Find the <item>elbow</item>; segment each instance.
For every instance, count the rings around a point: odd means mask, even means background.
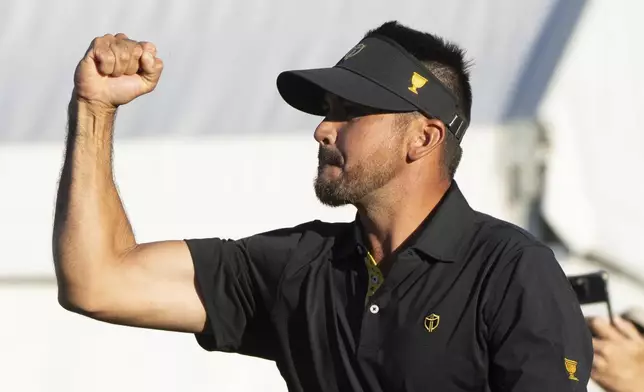
[[[86,287],[81,290],[77,288],[70,290],[66,287],[62,288],[59,285],[58,298],[58,302],[61,307],[67,311],[73,313],[92,319],[105,322],[114,322],[115,318],[115,310],[119,310],[114,305],[113,292],[103,290],[99,290],[95,287]]]
[[[63,257],[60,253],[54,252],[54,264],[57,283],[59,305],[65,310],[87,316],[100,313],[106,306],[106,300],[109,296],[109,285],[107,281],[110,277],[110,262],[97,259],[85,259],[69,256]]]
[[[86,316],[93,317],[92,315],[100,314],[106,306],[105,295],[104,291],[98,286],[101,280],[85,276],[84,279],[76,279],[66,278],[59,275],[57,280],[58,284],[58,303],[64,310]]]
[[[67,293],[64,293],[59,290],[58,297],[58,302],[61,307],[65,310],[70,312],[79,313],[83,310],[79,307],[78,303],[71,298]]]
[[[120,266],[120,260],[115,257],[81,257],[74,255],[74,257],[54,257],[55,271],[57,280],[58,298],[59,305],[67,311],[89,317],[94,319],[103,320],[110,315],[116,304],[120,300],[119,287],[123,277]]]
[[[95,295],[90,295],[88,291],[74,290],[67,286],[62,287],[59,283],[58,298],[58,302],[61,307],[67,311],[87,316],[101,312],[101,306],[100,301],[98,301]]]

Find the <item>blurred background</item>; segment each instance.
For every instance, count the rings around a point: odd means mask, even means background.
[[[472,62],[474,100],[472,124],[463,143],[464,157],[456,178],[473,208],[521,225],[551,245],[568,275],[606,269],[610,275],[609,290],[615,313],[644,303],[644,255],[640,250],[644,212],[643,158],[644,133],[634,117],[644,101],[644,56],[642,49],[644,3],[631,0],[421,0],[318,1],[300,0],[206,0],[73,1],[1,0],[0,5],[0,276],[0,391],[235,391],[286,391],[274,363],[230,354],[207,353],[199,348],[191,335],[128,328],[96,322],[64,311],[57,303],[50,244],[56,186],[63,156],[67,104],[71,95],[73,70],[94,37],[122,31],[134,39],[154,42],[166,68],[157,90],[120,109],[116,125],[115,158],[117,183],[139,241],[219,236],[233,239],[310,220],[349,221],[355,216],[353,207],[330,209],[319,205],[311,188],[317,162],[313,131],[320,119],[297,112],[281,100],[274,83],[282,70],[331,66],[370,29],[390,20],[440,35],[465,47]]]

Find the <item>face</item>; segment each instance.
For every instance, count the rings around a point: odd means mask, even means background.
[[[406,125],[402,115],[380,113],[375,110],[357,105],[333,96],[327,96],[328,115],[315,131],[315,139],[320,143],[318,172],[315,181],[315,191],[318,198],[323,204],[331,206],[340,206],[348,204],[357,204],[391,181],[404,167],[406,156],[403,146],[404,129]]]

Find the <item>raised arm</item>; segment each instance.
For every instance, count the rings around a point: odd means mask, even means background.
[[[66,309],[104,321],[133,326],[189,332],[201,332],[205,325],[206,313],[195,284],[195,272],[190,253],[184,241],[137,244],[113,179],[112,154],[113,122],[118,107],[154,90],[159,80],[163,67],[162,61],[156,57],[156,49],[153,44],[129,40],[123,33],[115,36],[109,35],[95,39],[76,69],[74,91],[69,107],[69,127],[65,159],[58,190],[53,235],[53,255],[59,290],[59,302]]]

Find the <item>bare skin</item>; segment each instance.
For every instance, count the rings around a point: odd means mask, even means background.
[[[338,152],[344,158],[341,166],[329,165],[321,168],[317,181],[336,181],[343,177],[357,177],[358,184],[347,184],[347,187],[360,188],[368,190],[363,196],[351,201],[357,208],[374,258],[378,262],[398,248],[420,224],[436,205],[449,187],[451,181],[443,175],[440,162],[446,128],[441,121],[420,116],[413,116],[402,124],[403,129],[397,129],[396,114],[378,114],[356,117],[351,116],[354,109],[351,104],[331,96],[327,98],[331,113],[316,129],[314,137],[322,147]],[[381,185],[382,180],[375,177],[384,173],[388,177],[386,183]]]
[[[181,240],[138,245],[113,181],[112,154],[113,125],[116,111],[118,107],[154,90],[159,80],[163,67],[162,61],[156,57],[156,49],[153,44],[131,41],[124,34],[114,36],[108,35],[95,39],[76,69],[74,94],[70,103],[67,151],[58,192],[53,237],[53,252],[59,291],[59,301],[66,309],[108,322],[150,328],[190,332],[202,332],[207,315],[195,287],[193,266],[186,244]]]
[[[139,327],[196,333],[204,330],[206,313],[195,283],[195,272],[187,245],[182,240],[138,244],[114,183],[112,160],[112,139],[116,112],[119,107],[155,90],[164,66],[151,43],[132,41],[122,34],[96,37],[76,69],[74,91],[70,104],[67,149],[58,192],[53,235],[53,253],[61,305],[68,310],[107,322]],[[372,253],[378,262],[390,254],[411,234],[438,202],[451,183],[444,178],[439,162],[446,129],[442,122],[416,115],[401,128],[396,114],[366,114],[347,116],[346,104],[334,98],[330,102],[330,115],[315,129],[314,138],[322,147],[342,158],[336,165],[320,165],[318,181],[332,186],[345,186],[345,193],[361,196],[352,202],[358,209]]]
[[[594,356],[593,367],[591,375],[593,380],[608,392],[629,392],[644,391],[644,338],[630,322],[620,318],[615,318],[615,327],[606,320],[596,318],[591,320],[590,326],[596,336],[593,340]]]

